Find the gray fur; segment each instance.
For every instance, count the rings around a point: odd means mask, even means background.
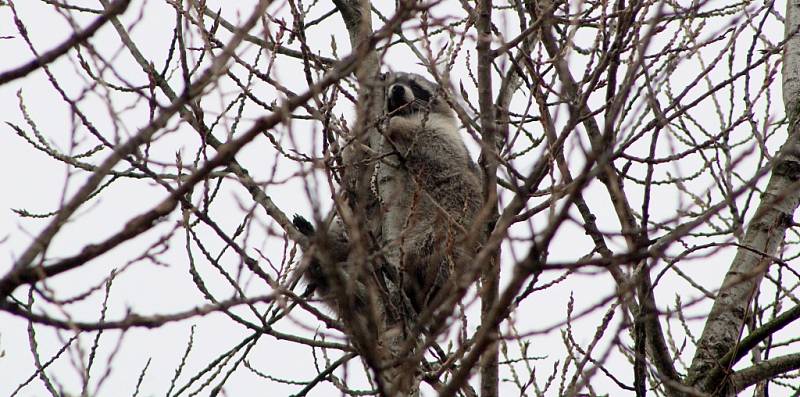
[[[328,228],[326,233],[318,233],[310,222],[300,215],[295,215],[292,221],[297,230],[311,238],[312,243],[317,246],[317,255],[309,261],[303,273],[304,278],[310,288],[314,290],[324,300],[331,300],[333,291],[332,283],[346,278],[347,274],[348,241],[344,226],[340,218],[335,217]],[[323,267],[321,263],[329,263],[334,266]],[[332,274],[333,270],[340,270],[342,274]]]
[[[384,147],[395,152],[381,163],[377,188],[385,217],[382,232],[390,262],[397,265],[404,277],[403,287],[414,305],[420,310],[449,279],[453,271],[465,265],[475,251],[474,247],[464,247],[464,231],[469,229],[482,204],[482,179],[459,134],[455,117],[436,85],[416,74],[398,73],[389,76],[387,83],[387,106],[389,120],[384,135],[387,143]],[[405,106],[397,106],[397,98],[393,98],[395,87],[403,87]],[[414,96],[419,88],[426,90],[428,95]],[[408,87],[416,84],[415,91]]]
[[[386,259],[399,270],[401,287],[417,311],[422,310],[445,284],[452,280],[451,274],[466,265],[477,249],[465,245],[464,232],[469,229],[482,204],[482,179],[479,169],[471,159],[458,131],[457,122],[437,85],[416,74],[394,73],[385,79],[387,121],[382,129],[381,161],[376,167],[373,183],[374,192],[379,200],[383,217],[379,233]],[[332,307],[343,310],[330,296],[332,270],[338,273],[337,279],[350,278],[352,271],[347,265],[347,238],[341,220],[336,217],[325,238],[327,260],[312,259],[303,276]],[[350,285],[356,287],[356,300],[363,300],[362,292],[363,282],[350,279]],[[313,228],[299,218],[294,223],[307,235],[313,234]],[[320,263],[330,263],[336,269],[323,269]]]

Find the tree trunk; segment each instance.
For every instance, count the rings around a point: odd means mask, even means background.
[[[746,321],[751,314],[751,301],[764,275],[768,270],[789,226],[793,224],[793,214],[800,202],[800,186],[797,182],[800,177],[800,144],[797,127],[800,81],[800,37],[796,34],[800,23],[800,4],[787,1],[786,26],[787,41],[784,46],[783,73],[783,95],[786,113],[789,124],[787,141],[783,145],[774,160],[772,172],[765,192],[741,243],[743,248],[739,249],[721,286],[700,339],[686,382],[706,392],[725,389],[720,388],[724,371],[715,370],[717,363],[739,340]],[[727,369],[733,362],[718,363]]]
[[[394,397],[418,397],[421,379],[416,370],[409,370],[402,357],[408,338],[408,327],[399,311],[396,297],[402,294],[398,285],[387,279],[379,266],[369,259],[370,247],[362,246],[372,241],[370,235],[379,240],[389,238],[382,233],[383,219],[379,201],[374,192],[372,181],[383,181],[381,167],[376,167],[376,162],[369,159],[370,154],[365,151],[366,146],[374,153],[387,153],[385,138],[374,128],[383,113],[384,103],[384,93],[379,87],[380,64],[378,55],[373,49],[359,66],[356,72],[359,88],[353,137],[358,144],[350,146],[343,155],[346,165],[345,188],[348,192],[348,210],[353,212],[355,220],[351,225],[363,233],[362,238],[350,238],[362,244],[360,256],[351,254],[351,258],[360,258],[359,264],[364,272],[376,272],[375,279],[387,290],[382,299],[376,297],[372,302],[378,323],[352,328],[348,335],[359,348],[361,354],[373,356],[365,357],[373,371],[380,390],[380,395]],[[372,33],[370,1],[362,0],[334,0],[335,4],[344,21],[350,36],[351,46],[355,48]],[[411,11],[401,5],[396,12],[406,15]],[[378,296],[381,288],[372,284],[371,292]],[[391,259],[394,255],[390,251],[385,256]],[[389,260],[388,266],[395,265]]]

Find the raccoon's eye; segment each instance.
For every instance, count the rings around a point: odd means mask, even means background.
[[[387,72],[382,72],[384,73],[379,73],[378,79],[381,81],[386,81],[388,78],[389,73]]]
[[[409,82],[409,86],[414,94],[414,98],[425,101],[425,102],[429,102],[432,96],[432,93],[425,89],[413,80]]]

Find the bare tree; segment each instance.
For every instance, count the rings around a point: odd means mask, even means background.
[[[392,4],[354,0],[217,2],[194,0],[108,1],[0,0],[0,46],[8,56],[0,65],[0,99],[7,132],[3,139],[4,199],[13,211],[0,236],[7,258],[0,272],[0,359],[15,363],[0,392],[11,394],[89,395],[118,394],[214,395],[264,391],[271,395],[490,396],[509,395],[634,395],[697,396],[798,394],[799,234],[793,215],[800,201],[800,150],[797,125],[800,84],[799,3],[711,2],[396,1]],[[441,97],[452,109],[483,177],[482,208],[458,235],[476,249],[467,264],[453,269],[440,293],[422,308],[409,303],[401,263],[393,260],[402,241],[384,234],[386,209],[377,194],[386,180],[386,160],[396,152],[384,135],[387,121],[383,72],[418,72],[442,87]],[[322,297],[301,279],[314,260],[324,267],[334,297]],[[346,230],[346,261],[334,258],[343,245],[329,237],[335,218]],[[311,220],[315,231],[299,230],[290,220],[295,212]]]

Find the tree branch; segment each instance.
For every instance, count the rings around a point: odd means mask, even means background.
[[[213,304],[198,307],[182,312],[164,315],[158,314],[151,315],[127,314],[123,319],[115,321],[85,322],[79,322],[67,320],[59,320],[46,315],[37,314],[22,308],[18,305],[12,303],[7,300],[0,302],[0,310],[26,319],[34,323],[45,325],[65,330],[95,331],[106,330],[125,330],[136,327],[155,328],[174,322],[190,319],[220,311],[225,311],[236,306],[270,302],[274,299],[273,295],[232,299]]]
[[[800,352],[770,359],[736,372],[730,377],[729,382],[734,391],[741,391],[748,387],[787,372],[800,369]]]
[[[192,95],[182,96],[180,101],[171,105],[162,112],[162,116],[152,122],[150,128],[146,128],[117,149],[98,169],[90,180],[74,196],[65,207],[68,211],[59,211],[54,220],[40,235],[15,264],[12,270],[0,280],[0,297],[6,296],[22,284],[34,283],[42,279],[77,267],[128,240],[152,228],[158,219],[168,214],[176,207],[180,197],[185,194],[217,167],[229,163],[240,149],[265,130],[273,127],[284,120],[286,114],[353,71],[362,57],[381,39],[390,33],[394,26],[390,24],[369,37],[351,54],[338,63],[336,67],[321,80],[304,93],[286,100],[282,106],[270,115],[257,120],[247,132],[221,146],[216,156],[210,159],[156,207],[130,220],[121,231],[98,244],[88,245],[77,255],[44,267],[27,267],[28,263],[33,260],[60,228],[65,220],[82,204],[81,199],[90,193],[106,172],[122,157],[123,153],[130,153],[160,126],[164,124]],[[190,86],[188,92],[199,92],[213,73],[208,71],[198,81]],[[229,45],[233,46],[233,39]]]
[[[74,33],[66,40],[54,48],[40,55],[37,55],[36,58],[17,68],[1,73],[0,74],[0,86],[14,80],[25,76],[41,67],[54,61],[66,53],[75,46],[83,43],[91,37],[112,18],[123,13],[130,4],[130,0],[118,0],[109,6],[102,15],[97,18],[83,30]],[[25,30],[25,28],[15,14],[14,20],[20,30]]]
[[[478,232],[482,239],[497,221],[497,185],[498,147],[495,103],[492,98],[492,63],[494,58],[491,49],[492,38],[491,21],[493,4],[492,0],[481,0],[476,9],[478,17],[475,26],[478,34],[476,48],[478,56],[477,76],[478,80],[478,97],[480,109],[480,121],[482,142],[481,163],[483,170],[483,194],[484,204],[481,213],[493,215],[487,216],[479,216],[476,221],[488,220]],[[485,339],[492,342],[483,352],[480,361],[480,396],[485,397],[494,397],[498,396],[499,378],[499,345],[496,341],[499,337],[499,322],[491,318],[491,311],[498,299],[499,287],[499,250],[498,248],[482,270],[481,279],[481,327],[489,331]]]
[[[720,371],[713,370],[718,364],[729,365],[720,361],[739,340],[746,319],[749,315],[751,301],[763,277],[773,263],[772,259],[784,238],[786,230],[792,223],[792,217],[800,202],[800,190],[790,189],[800,177],[800,147],[798,123],[798,113],[800,98],[797,83],[797,71],[800,67],[800,37],[796,33],[800,24],[800,4],[787,2],[785,33],[786,40],[783,65],[784,105],[789,122],[787,139],[774,159],[770,178],[759,205],[748,226],[741,244],[752,249],[739,248],[724,278],[707,320],[688,374],[687,381],[705,391],[717,390]],[[714,379],[708,377],[714,373]],[[756,254],[762,251],[765,255]]]

